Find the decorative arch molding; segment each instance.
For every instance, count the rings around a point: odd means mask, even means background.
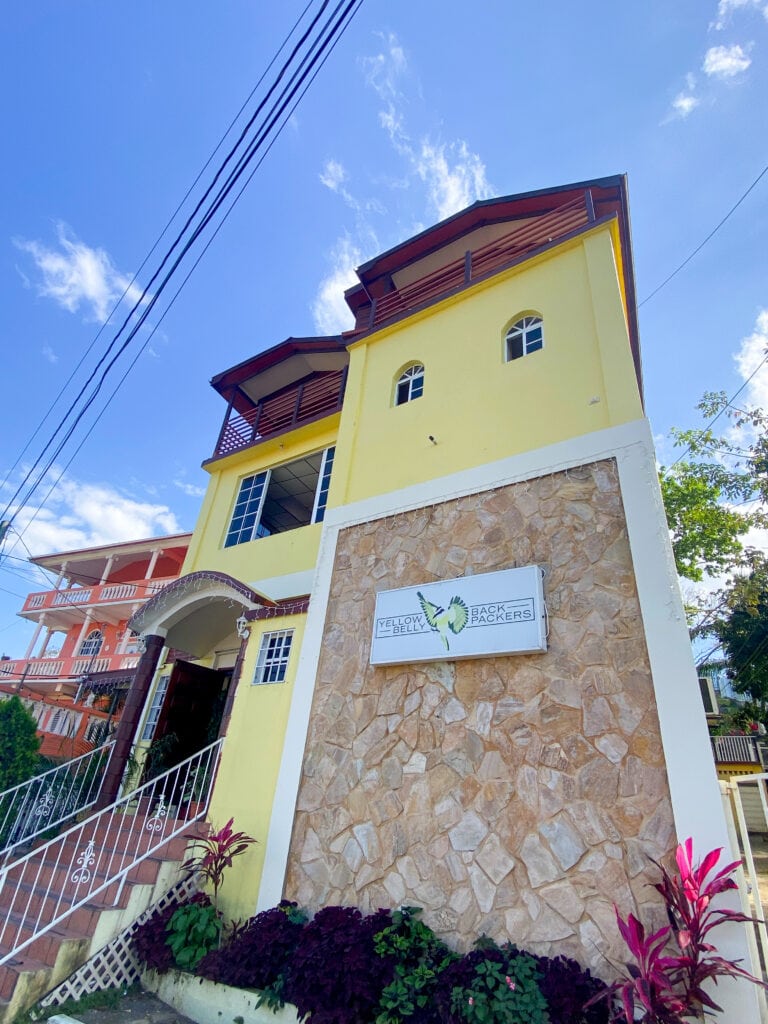
[[[132,616],[128,623],[130,629],[141,635],[159,635],[168,638],[169,645],[174,643],[171,635],[174,630],[183,629],[185,624],[204,617],[214,627],[214,620],[227,621],[231,618],[233,631],[235,620],[241,612],[276,606],[275,603],[228,574],[211,570],[192,572],[172,582],[160,591]],[[187,646],[179,645],[193,653],[203,653]],[[212,631],[221,633],[222,626]],[[205,639],[201,635],[201,641],[205,647]]]

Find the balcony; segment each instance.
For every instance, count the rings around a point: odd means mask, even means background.
[[[69,609],[76,609],[74,620],[82,619],[82,609],[97,606],[114,606],[125,603],[144,602],[177,577],[166,578],[123,583],[106,583],[89,587],[78,587],[34,593],[28,596],[21,611],[22,616],[31,611],[36,614],[32,618],[38,618],[39,613],[54,611],[64,613]],[[120,617],[119,610],[115,609],[116,616],[115,621]]]
[[[474,282],[528,257],[536,251],[562,239],[595,219],[587,196],[581,195],[575,199],[510,231],[499,238],[474,250],[468,250],[464,255],[416,281],[364,303],[356,311],[355,333],[371,330],[429,305]]]
[[[92,658],[82,656],[63,658],[57,656],[51,657],[9,660],[0,661],[0,683],[18,683],[23,679],[32,683],[33,679],[40,681],[67,680],[76,681],[86,673],[90,674],[110,671],[134,669],[140,660],[140,654],[124,652]]]
[[[719,735],[710,737],[715,761],[717,765],[744,764],[762,765],[762,759],[757,737],[748,735]]]
[[[341,411],[345,389],[347,369],[343,369],[316,373],[254,403],[250,409],[237,411],[232,405],[228,410],[213,454],[212,459],[222,458],[257,444],[262,441]]]

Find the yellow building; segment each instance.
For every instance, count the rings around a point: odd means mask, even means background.
[[[259,840],[223,891],[227,910],[242,918],[287,896],[305,904],[420,905],[429,924],[461,945],[484,932],[544,953],[567,953],[599,969],[621,957],[612,904],[641,911],[656,903],[649,858],[663,859],[680,839],[693,834],[700,850],[726,844],[725,828],[658,488],[651,434],[644,414],[625,178],[613,177],[476,203],[365,264],[346,296],[356,327],[340,337],[290,339],[218,375],[211,383],[229,405],[212,457],[204,463],[211,480],[181,578],[153,599],[131,623],[147,640],[122,745],[175,733],[181,758],[220,734],[226,736],[209,816],[218,824],[229,818]]]

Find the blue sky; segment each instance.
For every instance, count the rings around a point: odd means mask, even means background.
[[[695,0],[528,4],[486,0],[474,5],[367,0],[176,302],[142,352],[124,385],[48,497],[46,487],[14,523],[35,554],[193,528],[206,478],[199,465],[213,448],[225,407],[207,383],[212,375],[287,337],[335,331],[347,326],[341,296],[352,267],[476,199],[624,172],[629,175],[637,287],[641,301],[697,246],[766,164],[768,128],[768,0]],[[302,3],[136,1],[128,7],[100,0],[40,1],[6,10],[0,76],[5,141],[0,209],[0,333],[4,362],[0,466],[7,496],[21,473],[20,453],[301,10]],[[696,423],[695,404],[705,390],[735,390],[763,356],[768,337],[768,174],[693,262],[639,311],[647,406],[663,462],[675,457],[666,437],[670,427]],[[0,650],[21,656],[31,628],[14,616],[26,592],[43,586],[28,579],[23,542],[11,534],[0,569]],[[748,389],[753,402],[768,405],[768,375],[758,374]]]

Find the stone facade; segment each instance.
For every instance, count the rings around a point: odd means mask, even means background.
[[[366,910],[403,904],[423,906],[426,922],[463,949],[482,932],[545,954],[565,953],[609,976],[608,959],[622,960],[612,904],[658,921],[660,910],[650,858],[663,859],[676,842],[656,709],[615,462],[611,459],[348,528],[339,536],[288,868],[286,895],[304,905],[351,904]],[[374,668],[367,664],[376,591],[529,564],[542,565],[550,632],[547,653]]]

